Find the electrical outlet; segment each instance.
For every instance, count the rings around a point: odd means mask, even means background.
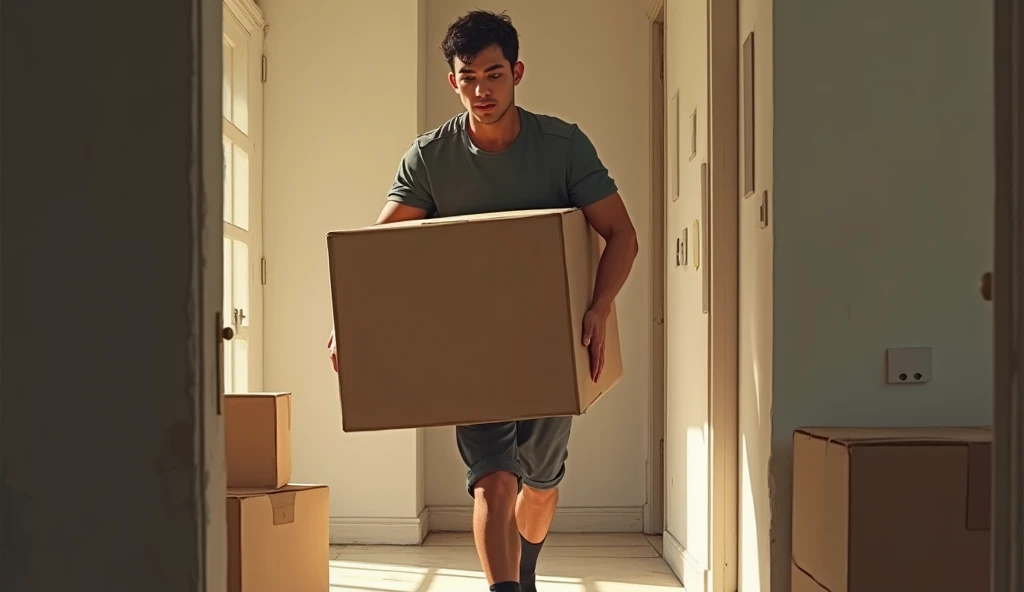
[[[932,347],[900,347],[887,349],[887,383],[892,384],[917,384],[929,382],[932,377]]]

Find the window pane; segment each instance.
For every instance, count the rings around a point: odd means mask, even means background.
[[[250,275],[248,246],[243,242],[232,239],[232,307],[240,309],[240,326],[249,326],[249,297]]]
[[[233,180],[234,172],[232,143],[226,137],[222,137],[223,149],[224,154],[223,175],[223,218],[225,222],[233,222]]]
[[[232,178],[233,185],[232,196],[232,217],[230,221],[235,225],[245,230],[249,230],[249,157],[243,148],[239,146],[233,146],[233,154],[232,165],[233,169]]]
[[[235,393],[244,393],[249,391],[248,378],[249,365],[248,360],[248,345],[247,340],[237,338],[230,341],[233,352],[233,388]]]
[[[224,326],[231,326],[233,323],[233,313],[232,294],[234,282],[233,281],[233,269],[232,240],[227,237],[223,237],[223,274],[224,278],[223,285],[223,322]]]
[[[233,66],[234,62],[234,55],[233,48],[226,38],[222,43],[222,115],[230,121],[232,118],[233,90],[234,70]]]

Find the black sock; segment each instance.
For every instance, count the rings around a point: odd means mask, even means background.
[[[520,582],[522,588],[522,592],[536,592],[536,568],[538,559],[544,540],[538,543],[532,543],[521,536]]]
[[[522,592],[519,582],[500,582],[494,584],[490,586],[490,592]]]

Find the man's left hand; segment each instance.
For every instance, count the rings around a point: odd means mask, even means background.
[[[583,336],[582,341],[583,345],[588,347],[590,355],[591,378],[596,383],[602,374],[605,360],[605,347],[606,325],[610,310],[602,307],[593,307],[585,313],[583,321]]]

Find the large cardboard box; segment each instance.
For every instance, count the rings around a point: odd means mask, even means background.
[[[227,496],[228,532],[228,592],[329,592],[329,488],[322,485],[288,485],[277,490],[229,490]]]
[[[588,349],[582,345],[582,320],[590,304],[601,250],[600,237],[591,229],[582,211],[569,209],[501,213],[422,220],[331,233],[327,236],[338,355],[343,428],[347,432],[492,422],[581,414],[622,378],[622,366],[617,318],[613,308],[607,327],[605,367],[598,383],[591,381]]]
[[[905,592],[909,591],[952,592],[989,590],[991,430],[980,428],[806,428],[795,431],[794,442],[792,548],[795,592]]]
[[[286,393],[225,394],[225,450],[228,488],[277,488],[287,484],[292,475],[291,396]]]

